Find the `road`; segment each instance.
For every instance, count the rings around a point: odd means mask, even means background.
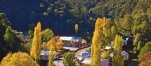
[[[62,60],[64,58],[60,58],[56,60],[53,61],[55,62],[53,62],[55,66],[64,66]],[[85,48],[80,50],[75,53],[75,57],[79,57],[77,56],[84,52],[87,52],[85,51],[91,47],[87,47],[89,48]]]
[[[75,57],[78,57],[81,53],[86,52],[86,50],[90,48],[90,47],[86,48],[80,50],[75,53]]]

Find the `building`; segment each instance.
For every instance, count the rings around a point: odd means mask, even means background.
[[[77,47],[81,46],[81,42],[82,38],[81,37],[69,36],[60,36],[60,38],[64,44],[65,47]]]
[[[124,58],[124,60],[129,60],[129,55],[126,51],[122,51],[121,54]],[[114,52],[113,51],[110,55],[112,58],[114,56]]]
[[[41,54],[40,59],[43,60],[48,60],[50,53],[50,51],[42,50],[41,49]],[[55,55],[56,52],[54,52],[54,59],[58,58],[57,57],[56,53]]]
[[[100,58],[101,62],[100,66],[109,66],[109,59],[105,59],[101,58],[101,60]],[[85,58],[81,63],[90,65],[91,63],[91,58]]]

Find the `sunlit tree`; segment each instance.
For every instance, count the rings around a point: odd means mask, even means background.
[[[41,42],[42,44],[41,40],[42,42],[41,35],[41,24],[42,23],[38,22],[36,28],[35,26],[33,41],[32,39],[32,44],[30,52],[31,57],[38,63],[39,63],[41,50]]]
[[[100,33],[100,22],[101,24],[100,20],[102,19],[99,18],[96,20],[94,34],[92,39],[91,52],[91,57],[92,61],[91,62],[91,66],[100,66],[100,62],[101,56],[100,57],[101,53],[100,50],[102,45],[100,41],[101,37],[100,39],[101,36],[100,35],[101,31]]]
[[[8,53],[2,60],[0,66],[39,66],[27,53],[19,52],[15,53],[11,54],[13,53]]]
[[[75,30],[77,36],[78,30],[78,24],[75,24]]]
[[[112,59],[112,66],[124,66],[124,58],[121,54],[122,50],[123,42],[122,36],[116,35],[114,42],[114,55]]]

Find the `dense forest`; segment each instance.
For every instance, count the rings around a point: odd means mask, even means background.
[[[135,21],[140,22],[147,21],[148,24],[150,21],[150,13],[149,15],[150,9],[150,0],[105,0],[31,0],[22,1],[18,0],[13,1],[11,0],[1,0],[0,5],[0,11],[5,13],[7,16],[12,25],[12,28],[17,30],[20,31],[26,32],[29,30],[33,30],[33,28],[38,21],[41,21],[43,30],[44,29],[46,28],[50,28],[54,31],[55,35],[75,35],[74,28],[74,26],[77,22],[79,25],[79,30],[78,35],[86,38],[87,37],[92,36],[92,34],[94,27],[94,23],[97,17],[104,17],[111,18],[112,22],[118,26],[119,29],[125,29],[123,30],[129,31],[133,29],[127,28],[130,26],[132,28],[133,24],[134,26]],[[119,23],[123,25],[122,26],[121,28],[119,26],[121,25],[118,25]],[[126,23],[131,23],[130,24],[124,25]],[[138,18],[142,18],[140,19],[138,21]],[[127,22],[125,21],[129,20],[129,22]]]
[[[54,35],[74,36],[73,35],[81,36],[89,42],[91,42],[91,41],[95,27],[95,23],[98,17],[103,18],[102,21],[104,20],[105,23],[102,22],[101,25],[103,24],[102,31],[104,31],[102,35],[101,34],[101,39],[102,45],[104,45],[108,44],[113,40],[114,40],[116,34],[124,35],[129,34],[135,35],[134,36],[133,43],[132,43],[135,49],[137,48],[137,49],[140,53],[139,57],[151,49],[147,49],[151,46],[151,34],[151,4],[151,0],[21,0],[14,0],[16,1],[10,0],[0,0],[0,54],[0,61],[9,51],[14,52],[21,50],[19,51],[25,51],[29,53],[29,47],[25,47],[27,46],[22,44],[26,42],[24,42],[21,37],[16,36],[15,31],[15,30],[20,31],[26,33],[30,30],[34,31],[34,27],[36,26],[37,22],[41,22],[42,31],[49,28],[53,31],[51,31],[52,36],[49,37],[49,39],[42,40],[42,42],[45,42],[49,40]],[[78,26],[78,30],[79,31],[75,32],[75,27],[76,23]],[[31,40],[27,45],[31,46]]]

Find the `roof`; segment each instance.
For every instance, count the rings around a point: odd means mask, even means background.
[[[60,36],[60,39],[63,40],[72,40],[74,38],[72,37],[64,36]]]
[[[110,49],[112,47],[110,46],[106,46],[105,49]]]
[[[50,55],[50,51],[42,50],[41,51],[41,55]],[[55,52],[54,51],[54,53],[55,53]]]
[[[85,52],[81,54],[82,57],[87,58],[90,56],[90,52]]]

